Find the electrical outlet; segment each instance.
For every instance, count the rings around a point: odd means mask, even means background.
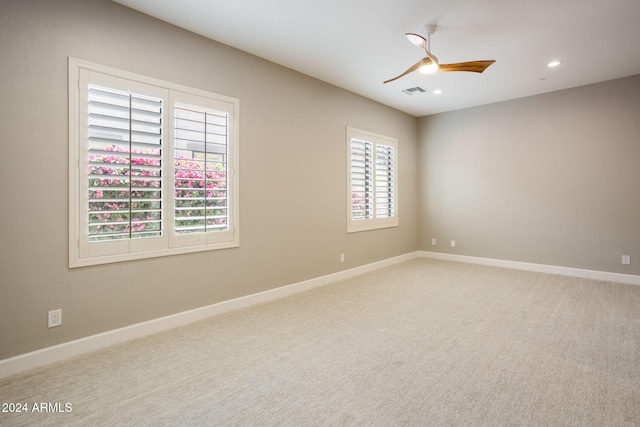
[[[630,256],[628,255],[622,255],[622,264],[629,265],[631,263]]]
[[[455,247],[456,246],[456,242],[455,240],[451,240],[451,247]]]
[[[344,253],[341,253],[340,256],[340,261],[342,264],[345,260],[345,258]]]
[[[436,239],[434,238],[432,238],[431,243],[434,247],[436,244]]]
[[[62,323],[62,311],[63,310],[59,309],[57,310],[49,311],[48,314],[48,327],[50,328],[60,326]]]

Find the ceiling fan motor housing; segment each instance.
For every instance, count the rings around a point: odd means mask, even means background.
[[[425,34],[427,34],[429,36],[433,35],[436,32],[437,26],[436,24],[427,24],[424,26]]]

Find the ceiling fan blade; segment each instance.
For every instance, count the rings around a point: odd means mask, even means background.
[[[427,46],[427,41],[423,36],[413,33],[406,33],[405,35],[410,42],[423,50],[426,50]]]
[[[424,57],[426,58],[423,58],[404,72],[401,74],[395,77],[384,82],[384,84],[391,82],[400,78],[416,70],[417,70],[424,65],[428,65],[431,61],[432,60],[428,57]]]
[[[487,68],[495,62],[495,60],[481,60],[479,61],[474,61],[457,63],[447,64],[439,64],[438,72],[450,72],[457,71],[472,72],[481,73]]]

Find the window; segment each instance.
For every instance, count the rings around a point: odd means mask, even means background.
[[[392,138],[352,128],[347,128],[348,172],[348,232],[352,232],[398,226],[397,199],[397,172],[396,168],[397,150],[397,140]]]
[[[81,61],[71,58],[69,62],[70,204],[70,266],[74,267],[198,251],[237,247],[239,243],[238,212],[238,99],[231,98]]]

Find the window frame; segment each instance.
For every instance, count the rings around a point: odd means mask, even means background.
[[[239,247],[239,99],[85,61],[70,57],[68,62],[69,72],[69,243],[69,267],[71,268],[204,251]],[[87,193],[87,162],[88,142],[86,137],[87,109],[83,103],[87,98],[87,83],[102,79],[122,82],[129,84],[128,90],[141,90],[154,89],[152,95],[160,95],[163,101],[162,127],[162,236],[137,239],[123,239],[117,243],[107,242],[89,242],[86,216],[88,212]],[[177,103],[193,103],[204,108],[219,109],[229,114],[227,144],[228,156],[227,187],[228,207],[231,211],[228,217],[229,231],[221,232],[198,233],[190,236],[174,235],[174,196],[175,176],[174,153],[174,111]]]
[[[398,197],[398,139],[372,132],[351,127],[347,127],[346,138],[347,168],[347,232],[350,233],[378,229],[395,227],[399,226]],[[354,219],[352,206],[353,200],[353,191],[352,187],[353,173],[352,169],[353,161],[352,143],[355,140],[368,143],[372,145],[373,149],[373,163],[371,173],[375,174],[375,169],[376,151],[378,146],[392,148],[393,154],[393,160],[389,171],[392,182],[392,187],[388,193],[392,193],[393,201],[393,216],[380,216],[376,210],[377,196],[377,189],[375,176],[371,183],[372,203],[372,214],[370,218],[358,219]]]

